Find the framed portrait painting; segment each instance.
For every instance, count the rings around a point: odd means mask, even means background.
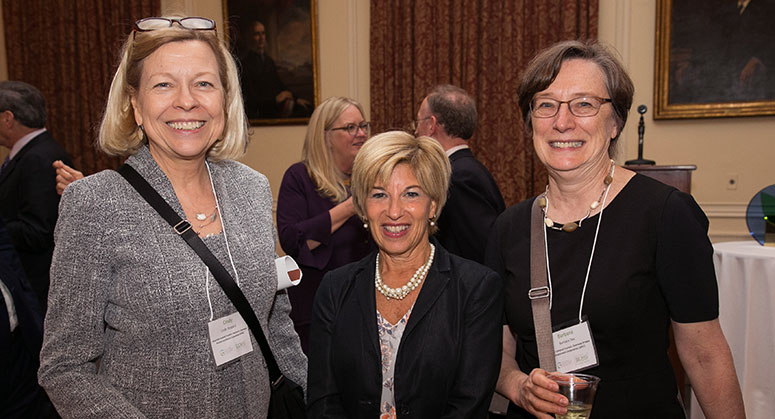
[[[318,101],[317,14],[316,0],[223,0],[224,17],[227,39],[238,64],[246,113],[252,125],[291,124],[306,124]]]
[[[657,13],[655,76],[655,119],[667,119],[775,115],[775,22],[775,0],[657,0]]]

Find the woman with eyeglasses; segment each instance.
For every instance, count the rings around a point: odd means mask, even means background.
[[[690,195],[615,164],[612,157],[632,103],[634,85],[619,61],[601,44],[566,41],[538,53],[523,73],[518,89],[520,109],[537,155],[549,173],[545,192],[507,209],[497,220],[488,246],[487,264],[503,276],[506,304],[502,364],[497,390],[511,401],[508,418],[549,418],[575,409],[547,376],[547,370],[590,374],[601,378],[590,415],[594,418],[684,418],[668,353],[668,327],[672,324],[678,354],[707,418],[743,418],[742,399],[730,352],[718,321],[718,298],[706,217]],[[538,349],[539,334],[548,338],[548,344]],[[547,346],[548,354],[539,363],[539,350]],[[547,313],[550,320],[541,325],[541,313]],[[531,285],[532,269],[538,281]]]
[[[238,417],[267,418],[270,395],[269,375],[261,350],[231,302],[199,256],[120,174],[108,169],[70,184],[63,193],[57,229],[39,378],[62,417],[186,417],[197,418]],[[123,46],[120,64],[114,76],[99,133],[98,146],[109,155],[129,156],[125,161],[187,222],[242,290],[262,326],[282,373],[306,388],[306,360],[289,317],[290,306],[286,293],[277,291],[271,190],[265,176],[233,160],[244,154],[249,136],[236,67],[225,43],[218,39],[212,19],[192,17],[179,19],[147,18],[139,21]]]
[[[313,299],[323,276],[328,271],[361,259],[374,249],[374,245],[369,234],[356,215],[350,191],[350,180],[355,156],[370,136],[370,123],[364,120],[362,106],[355,100],[343,97],[330,97],[317,106],[310,119],[302,151],[302,160],[294,164],[285,172],[279,191],[277,207],[277,225],[280,245],[285,252],[295,258],[303,273],[303,279],[299,285],[288,290],[292,306],[291,317],[306,354]]]

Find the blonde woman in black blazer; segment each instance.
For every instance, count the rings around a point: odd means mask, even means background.
[[[315,298],[310,339],[308,397],[309,417],[419,417],[485,417],[500,367],[500,321],[502,310],[501,280],[493,271],[476,263],[450,254],[429,236],[435,229],[435,221],[445,201],[450,169],[449,162],[440,146],[429,137],[416,138],[404,132],[389,132],[373,137],[359,152],[354,165],[352,192],[357,212],[371,232],[379,250],[360,261],[330,272],[324,278]]]

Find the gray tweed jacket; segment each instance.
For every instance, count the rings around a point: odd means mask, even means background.
[[[56,246],[51,271],[51,286],[38,379],[63,417],[117,417],[266,418],[270,393],[268,374],[259,346],[252,338],[254,351],[220,367],[215,365],[208,335],[208,321],[237,312],[196,254],[117,172],[104,171],[71,184],[63,195],[55,236]],[[221,207],[226,236],[241,287],[260,320],[282,371],[306,389],[306,361],[289,317],[290,305],[286,293],[276,293],[275,253],[271,195],[267,178],[240,163],[228,161],[211,164],[213,181]],[[127,160],[180,214],[184,214],[169,181],[153,159],[145,146]],[[235,279],[223,234],[205,239],[208,246]]]

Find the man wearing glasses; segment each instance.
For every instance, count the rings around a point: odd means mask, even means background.
[[[475,101],[463,89],[450,85],[438,85],[422,102],[412,126],[416,136],[424,135],[432,137],[440,143],[450,160],[452,172],[447,202],[438,220],[439,231],[435,234],[439,241],[449,252],[480,263],[484,263],[484,255],[489,232],[496,218],[505,208],[504,201],[496,183],[487,168],[474,157],[468,146],[468,141],[472,136],[476,127],[477,115]]]

